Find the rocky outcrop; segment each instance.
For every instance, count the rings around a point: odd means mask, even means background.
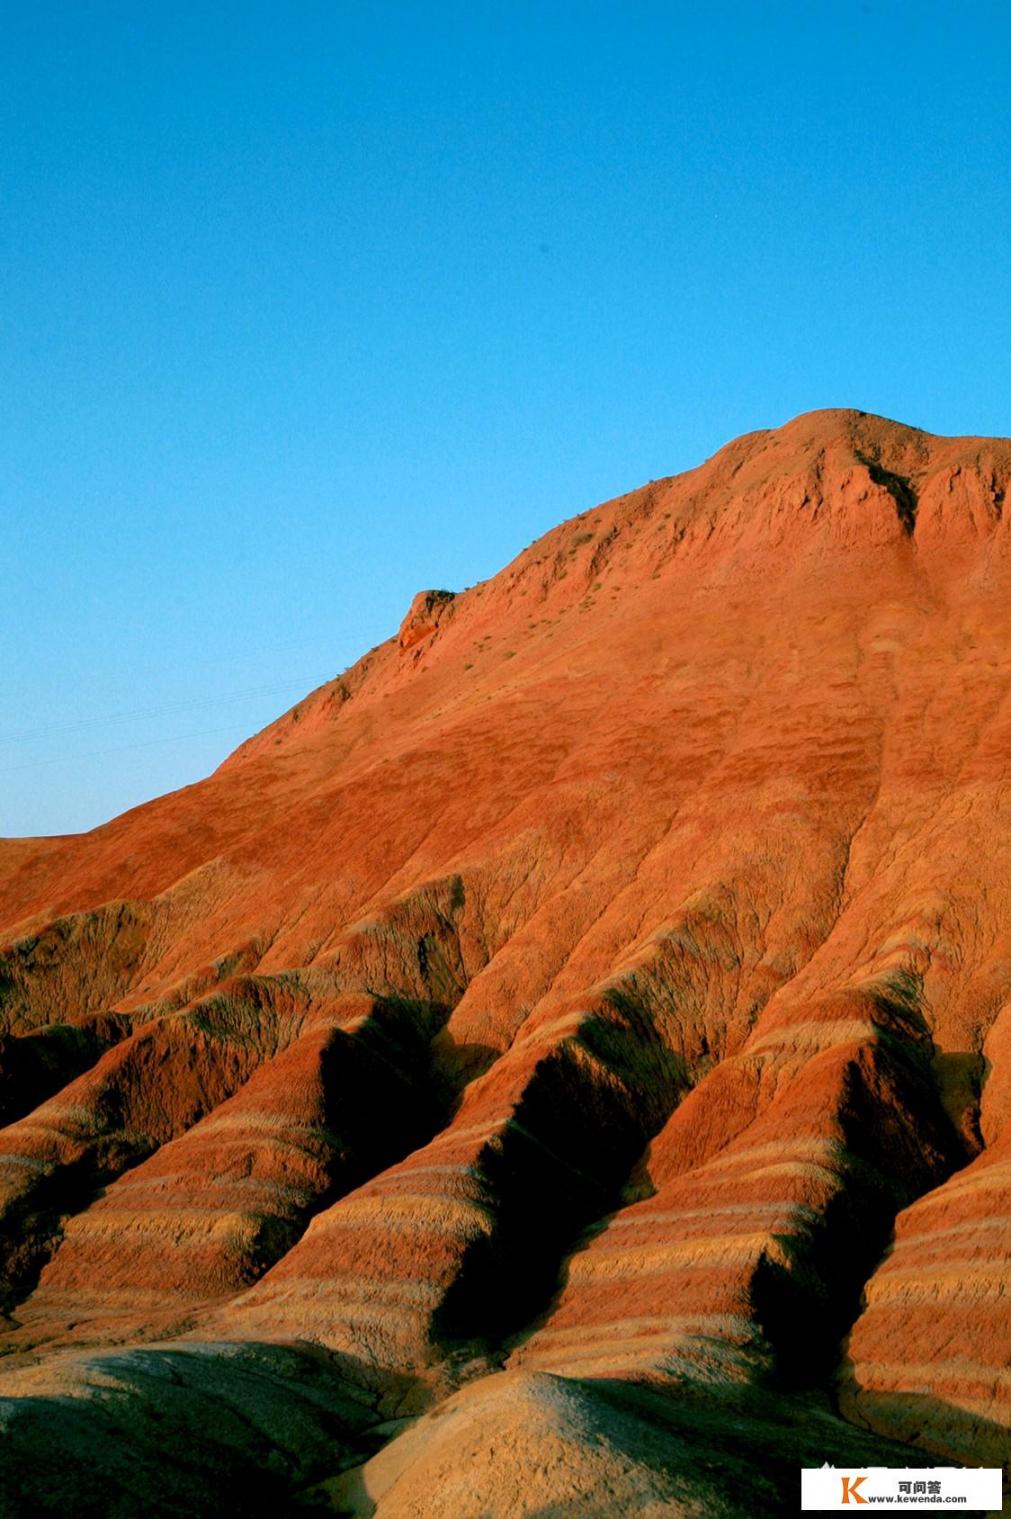
[[[433,635],[446,615],[451,611],[455,598],[455,593],[444,590],[427,590],[416,594],[399,630],[398,644],[401,651],[406,651]]]

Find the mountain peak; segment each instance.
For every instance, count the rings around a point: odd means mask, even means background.
[[[736,1511],[770,1445],[796,1464],[998,1463],[1006,1457],[1008,1324],[1000,1305],[1011,1241],[1011,908],[1007,757],[1011,743],[1011,443],[940,437],[856,410],[825,410],[735,440],[695,469],[641,487],[552,528],[492,578],[465,591],[420,590],[395,635],[244,745],[211,777],[73,839],[25,841],[0,853],[0,1262],[6,1442],[30,1484],[35,1420],[55,1445],[66,1492],[169,1492],[189,1512],[195,1485],[227,1507],[236,1481],[277,1480],[279,1512],[310,1470],[340,1507],[366,1490],[389,1515],[428,1512],[433,1475],[465,1468],[474,1512],[561,1511],[575,1470],[625,1509]],[[732,1425],[744,1472],[725,1491],[725,1430]],[[495,1452],[505,1433],[521,1489],[505,1491]],[[191,1441],[193,1399],[227,1412]]]

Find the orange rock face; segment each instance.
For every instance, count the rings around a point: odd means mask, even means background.
[[[795,1509],[800,1464],[1002,1463],[1011,1444],[1011,514],[1004,513],[1011,442],[938,438],[862,413],[831,410],[737,440],[699,468],[602,505],[541,538],[492,580],[461,593],[420,592],[397,635],[240,748],[213,776],[80,837],[0,844],[0,1514],[321,1511],[393,1515],[775,1514]],[[39,1476],[43,1446],[59,1475]]]

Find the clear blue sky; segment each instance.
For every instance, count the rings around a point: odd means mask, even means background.
[[[1011,8],[1006,4],[807,0],[802,3],[374,3],[10,0],[0,7],[0,543],[0,833],[76,831],[207,772],[241,739],[393,631],[416,588],[473,584],[563,517],[644,481],[692,465],[734,435],[822,405],[856,405],[942,432],[1011,433]]]

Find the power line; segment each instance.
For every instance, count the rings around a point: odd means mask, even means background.
[[[74,762],[132,750],[156,746],[225,733],[230,733],[234,730],[230,726],[149,740],[131,744],[115,746],[98,751],[57,756],[7,767],[0,768],[0,774],[9,774],[19,771],[34,769],[40,766]]]
[[[81,731],[93,727],[133,722],[147,718],[166,716],[207,709],[260,696],[295,692],[307,693],[311,686],[307,683],[286,682],[282,685],[260,686],[222,696],[202,698],[194,702],[171,703],[103,716],[96,716],[66,724],[59,724],[12,734],[0,734],[0,743],[10,744],[28,742],[38,738]]]

